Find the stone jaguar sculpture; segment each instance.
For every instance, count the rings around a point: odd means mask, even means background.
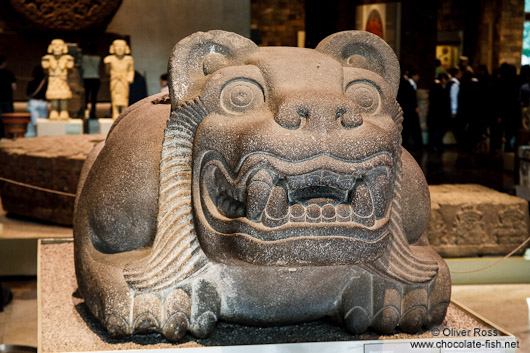
[[[423,174],[413,159],[400,145],[402,113],[395,99],[399,82],[399,64],[390,47],[379,38],[366,32],[341,32],[324,39],[315,50],[279,47],[258,47],[249,40],[234,33],[213,31],[191,35],[175,45],[169,63],[170,96],[154,95],[129,108],[117,119],[106,140],[95,148],[85,163],[80,181],[74,219],[76,273],[80,292],[91,312],[113,336],[158,332],[171,341],[179,341],[187,332],[199,338],[209,336],[218,320],[250,325],[272,325],[291,324],[327,317],[337,318],[350,333],[359,334],[370,328],[385,335],[396,328],[409,333],[443,322],[450,297],[450,277],[446,264],[429,246],[425,232],[430,212],[429,192]]]

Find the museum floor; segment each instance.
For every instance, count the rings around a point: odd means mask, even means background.
[[[453,287],[453,298],[468,307],[473,311],[507,331],[515,335],[521,347],[517,352],[530,352],[530,284],[461,285]],[[430,184],[449,183],[478,183],[506,192],[513,193],[513,154],[500,154],[495,156],[483,155],[461,155],[451,149],[440,155],[428,154],[415,154],[415,158],[420,162]],[[37,320],[37,281],[35,277],[2,277],[0,281],[14,292],[14,301],[0,313],[0,344],[37,346],[38,327]],[[1,213],[0,222],[4,224],[4,232],[0,237],[0,241],[21,237],[38,238],[51,234],[61,238],[71,236],[71,229],[41,224],[24,219],[7,218]]]

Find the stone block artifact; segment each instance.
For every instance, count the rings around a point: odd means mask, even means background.
[[[68,105],[68,100],[72,98],[72,93],[67,81],[69,71],[73,69],[74,65],[74,58],[68,54],[68,45],[61,39],[55,39],[51,41],[47,51],[49,53],[41,58],[41,64],[44,70],[48,75],[48,84],[46,94],[46,98],[50,101],[51,107],[49,117],[52,120],[69,120]]]
[[[130,49],[125,40],[115,39],[110,47],[109,51],[111,55],[105,57],[104,62],[106,67],[106,71],[110,76],[110,86],[112,110],[112,118],[116,119],[121,112],[129,105],[129,84],[133,82],[134,78],[134,62],[132,56],[130,55]]]
[[[410,333],[442,322],[450,299],[450,277],[446,264],[430,247],[425,233],[431,207],[427,185],[419,166],[400,144],[402,113],[395,99],[399,83],[399,62],[389,46],[378,37],[365,32],[341,32],[325,38],[315,50],[283,47],[258,48],[252,41],[233,33],[215,31],[193,34],[175,45],[169,61],[170,107],[165,95],[150,97],[130,108],[116,121],[105,142],[94,148],[83,169],[77,197],[74,226],[76,269],[79,289],[92,313],[113,336],[157,332],[176,342],[188,332],[199,338],[209,336],[218,320],[254,325],[272,325],[298,323],[329,316],[339,320],[350,333],[359,334],[370,328],[385,335],[397,328]]]

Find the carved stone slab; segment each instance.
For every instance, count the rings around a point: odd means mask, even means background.
[[[121,4],[121,0],[78,0],[74,1],[66,0],[9,0],[9,2],[13,8],[28,20],[41,28],[52,30],[64,30],[68,31],[77,30],[84,30],[100,24],[109,18],[118,8]]]
[[[471,184],[463,185],[443,185],[429,186],[431,197],[431,216],[428,229],[429,241],[437,252],[446,257],[488,255],[505,255],[514,249],[529,236],[530,224],[527,201],[521,198],[502,193],[480,185]],[[523,248],[520,253],[524,252]]]
[[[402,112],[395,99],[399,82],[399,64],[390,47],[376,35],[354,31],[337,33],[323,40],[315,50],[283,47],[260,48],[244,37],[223,31],[198,32],[180,41],[174,48],[169,61],[170,96],[159,95],[145,99],[122,113],[109,133],[104,145],[92,152],[84,166],[78,193],[74,229],[76,271],[80,292],[91,312],[113,336],[157,332],[176,342],[188,332],[199,338],[210,336],[219,320],[258,326],[291,324],[329,317],[356,335],[370,328],[385,335],[397,328],[412,333],[442,322],[449,304],[450,280],[447,264],[429,247],[425,232],[430,212],[428,188],[420,167],[401,146]]]
[[[0,176],[9,179],[34,186],[68,193],[75,194],[81,169],[88,154],[96,144],[103,140],[103,137],[95,135],[79,135],[75,136],[61,136],[28,138],[2,142],[0,146]],[[0,181],[0,191],[3,207],[8,214],[12,214],[35,218],[63,225],[72,225],[74,202],[74,197],[55,194],[22,186]]]

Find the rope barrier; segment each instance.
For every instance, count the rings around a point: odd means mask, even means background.
[[[530,241],[530,237],[527,238],[527,239],[516,248],[508,254],[502,258],[486,266],[471,270],[461,271],[450,271],[451,273],[460,274],[473,273],[485,270],[490,268],[504,261],[522,248]]]
[[[14,180],[1,177],[0,176],[0,181],[3,181],[12,184],[24,187],[41,191],[70,197],[74,197],[77,195],[76,194],[59,191],[41,187],[36,186],[20,182]]]

